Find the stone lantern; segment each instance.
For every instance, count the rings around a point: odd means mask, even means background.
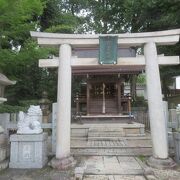
[[[1,125],[0,128],[0,170],[4,169],[8,167],[8,163],[9,163],[7,159],[7,145],[8,147],[7,139],[4,133],[4,130]],[[17,82],[9,80],[5,75],[0,73],[0,104],[1,104],[6,101],[8,100],[5,98],[4,97],[4,91],[6,86],[9,85],[13,85]]]
[[[4,97],[4,93],[5,87],[9,85],[13,85],[16,84],[16,81],[12,81],[7,78],[4,74],[0,73],[0,104],[8,100],[5,98]]]
[[[50,106],[51,102],[48,98],[48,95],[46,91],[43,91],[42,94],[42,100],[41,98],[39,102],[40,106],[40,107],[42,111],[43,118],[42,119],[43,123],[48,123],[49,117],[51,111],[50,110]]]

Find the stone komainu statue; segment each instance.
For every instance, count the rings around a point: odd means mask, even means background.
[[[41,123],[40,123],[42,120],[42,112],[40,108],[40,106],[37,106],[31,105],[29,109],[28,110],[27,114],[22,112],[21,110],[19,113],[19,120],[17,126],[18,128],[17,133],[20,134],[38,134],[43,132],[43,131],[41,127]]]

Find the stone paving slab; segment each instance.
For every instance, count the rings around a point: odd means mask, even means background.
[[[144,172],[144,171],[134,157],[130,157],[114,156],[91,156],[89,157],[84,157],[83,161],[84,161],[82,168],[84,169],[84,174],[95,175],[126,175],[126,174],[130,175],[143,174]]]
[[[116,175],[118,176],[114,176],[114,180],[147,180],[143,177],[145,176],[129,176],[125,175],[127,176],[121,175]]]
[[[99,176],[95,175],[87,175],[85,176],[84,176],[83,180],[109,180],[109,177],[105,175],[97,175]]]
[[[145,176],[140,176],[124,175],[113,175],[115,176],[111,175],[87,175],[82,179],[85,180],[147,180],[143,177]]]

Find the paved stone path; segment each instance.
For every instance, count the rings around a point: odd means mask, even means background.
[[[108,157],[88,156],[90,157],[76,157],[78,162],[76,167],[85,167],[85,174],[82,180],[180,180],[180,165],[174,170],[160,170],[149,168],[149,170],[155,175],[148,175],[144,178],[144,174],[133,174],[127,175],[127,173],[132,172],[139,172],[143,169],[145,164],[141,162],[138,158],[126,157],[106,156]],[[3,171],[0,171],[0,180],[75,180],[74,175],[74,168],[67,171],[61,171],[55,170],[49,167],[45,167],[42,169],[7,169]],[[124,170],[123,174],[117,174],[120,167],[122,167]],[[107,174],[111,172],[116,173],[114,174]],[[96,168],[97,170],[93,171]],[[94,172],[91,174],[92,171]],[[105,173],[106,174],[100,174]]]
[[[125,156],[83,156],[85,157],[81,157],[81,162],[77,168],[75,169],[76,175],[82,173],[83,175],[83,179],[84,180],[147,180],[144,176],[144,168],[143,164],[138,158]],[[75,176],[78,177],[82,177],[82,176]]]
[[[7,169],[0,172],[0,180],[75,180],[74,175],[76,171],[76,168],[80,168],[83,172],[84,175],[82,180],[180,180],[180,167],[176,170],[157,170],[150,167],[148,170],[154,174],[148,175],[145,173],[147,171],[147,166],[135,155],[148,155],[152,153],[151,144],[150,139],[139,138],[135,137],[134,140],[131,136],[131,138],[127,139],[122,138],[117,140],[99,140],[81,141],[77,140],[72,142],[72,153],[76,154],[76,155],[80,154],[81,155],[74,158],[77,159],[77,166],[67,171],[60,171],[53,169],[49,167],[45,167],[42,169]]]
[[[114,156],[91,156],[89,157],[84,157],[81,159],[83,163],[83,166],[80,166],[84,169],[84,173],[86,174],[95,175],[131,175],[142,174],[145,172],[134,157],[130,157]]]
[[[79,164],[80,168],[84,168],[84,173],[83,180],[180,180],[180,165],[178,166],[174,169],[164,170],[160,170],[148,167],[145,162],[145,158],[142,163],[142,161],[137,157],[121,156],[85,156],[81,158],[81,164]]]
[[[132,175],[126,176],[128,175],[113,175],[115,176],[111,175],[105,176],[106,175],[101,175],[97,176],[93,175],[88,175],[84,177],[83,180],[146,180],[145,177],[137,175],[136,176]]]

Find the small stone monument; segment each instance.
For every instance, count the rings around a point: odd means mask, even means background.
[[[43,91],[42,96],[42,100],[41,98],[39,102],[40,106],[40,107],[42,111],[43,118],[42,119],[43,123],[48,123],[50,114],[51,113],[50,108],[51,102],[48,98],[48,93],[45,91]]]
[[[47,133],[43,133],[43,131],[41,127],[42,117],[42,112],[39,106],[30,106],[26,115],[22,112],[19,112],[19,117],[17,134],[11,135],[10,138],[11,145],[10,160],[9,167],[12,168],[42,168],[47,162],[47,137],[48,137]]]
[[[6,161],[7,155],[7,140],[4,134],[4,130],[0,125],[0,170],[4,169],[8,167],[8,163],[9,163],[7,159]]]

